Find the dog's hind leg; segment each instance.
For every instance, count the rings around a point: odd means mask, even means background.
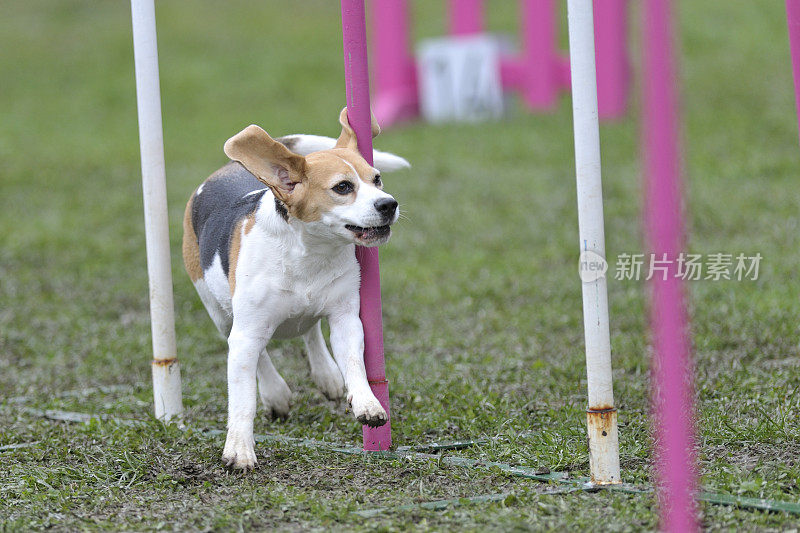
[[[260,354],[257,366],[257,377],[259,394],[267,416],[273,418],[287,418],[291,405],[292,393],[285,381],[275,368],[266,350],[263,350]]]
[[[218,301],[209,289],[204,279],[200,278],[194,282],[195,287],[209,315],[223,338],[227,339],[232,327],[232,318],[230,314],[226,312]]]
[[[344,397],[345,390],[343,377],[336,363],[333,359],[326,345],[321,329],[321,322],[318,321],[303,337],[307,351],[313,381],[328,399],[335,400]]]

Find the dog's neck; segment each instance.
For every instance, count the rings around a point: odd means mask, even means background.
[[[353,244],[346,241],[340,237],[333,237],[315,232],[311,224],[301,221],[291,216],[288,220],[288,224],[298,239],[304,250],[304,256],[321,256],[329,258],[333,258],[354,248]]]
[[[256,224],[266,234],[280,239],[282,248],[284,246],[285,257],[293,263],[314,263],[323,268],[327,265],[340,261],[343,256],[354,255],[354,245],[339,237],[328,235],[322,227],[320,231],[315,231],[315,223],[304,222],[289,214],[287,209],[279,200],[275,199],[273,208],[273,202],[263,202],[261,212],[256,217]]]

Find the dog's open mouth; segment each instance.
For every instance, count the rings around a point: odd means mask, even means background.
[[[390,226],[386,225],[373,227],[361,227],[349,224],[344,226],[354,234],[357,239],[366,243],[373,242],[388,237],[391,231]]]

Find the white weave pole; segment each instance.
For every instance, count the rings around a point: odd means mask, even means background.
[[[183,412],[179,363],[177,359],[174,320],[173,293],[170,255],[164,155],[156,34],[154,0],[131,0],[137,98],[144,204],[147,262],[148,267],[153,354],[152,367],[155,415],[160,420],[180,419]]]
[[[605,252],[599,132],[592,0],[568,0],[568,23],[574,130],[579,230],[582,265],[585,257],[589,262],[596,253],[604,262]],[[621,483],[619,463],[617,417],[613,396],[606,277],[582,276],[582,288],[588,388],[587,424],[591,480],[597,484]]]

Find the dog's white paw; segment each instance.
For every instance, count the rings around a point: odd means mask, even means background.
[[[242,470],[253,470],[257,462],[254,447],[254,441],[252,433],[247,437],[240,432],[229,429],[222,457],[224,464],[230,468]]]
[[[388,417],[386,412],[375,397],[370,393],[368,394],[352,395],[350,399],[350,403],[353,410],[354,417],[363,425],[367,425],[371,427],[376,427],[384,425],[387,421]]]
[[[292,392],[284,380],[281,377],[265,386],[259,386],[259,394],[267,417],[287,419],[292,402]]]
[[[323,371],[318,371],[312,370],[311,375],[313,381],[324,395],[330,400],[337,400],[343,398],[345,393],[345,387],[343,378],[337,366],[333,365],[327,365]]]

